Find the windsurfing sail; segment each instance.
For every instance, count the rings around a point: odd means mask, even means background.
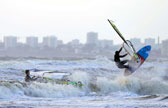
[[[36,76],[43,77],[51,79],[62,79],[67,76],[71,75],[71,73],[65,72],[54,71],[42,70],[30,70],[30,72],[32,76]]]
[[[127,40],[127,42],[129,45],[129,47],[130,45],[132,49],[135,53],[136,51],[132,43],[130,42],[132,41]]]
[[[122,35],[116,26],[111,22],[114,22],[108,19],[109,22],[113,28],[121,38],[126,44],[128,44],[126,40]]]
[[[131,57],[138,58],[136,52],[136,51],[132,43],[130,42],[132,41],[126,40],[127,41],[127,45],[124,41],[123,46],[126,52],[128,52],[128,53]]]
[[[118,29],[113,23],[114,22],[108,19],[109,24],[110,23],[113,28],[124,42],[126,45],[124,45],[125,50],[126,50],[131,57],[136,57],[134,58],[138,59],[138,55],[137,55],[135,50],[131,42],[125,39],[123,35],[122,35]]]

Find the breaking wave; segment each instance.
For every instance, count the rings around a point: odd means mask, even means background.
[[[131,92],[140,95],[149,95],[162,94],[167,95],[168,93],[168,83],[160,79],[155,78],[148,80],[141,79],[133,77],[126,77],[116,76],[116,78],[112,79],[111,79],[104,77],[97,77],[96,79],[92,79],[92,76],[88,76],[87,73],[74,73],[70,78],[71,80],[78,81],[80,80],[84,85],[82,88],[77,87],[72,85],[60,84],[47,83],[33,82],[28,83],[16,81],[1,81],[0,84],[0,98],[17,96],[21,96],[40,97],[48,97],[52,98],[57,97],[69,97],[80,96],[89,95],[93,93],[93,92],[97,95],[108,95],[112,93],[119,92]]]
[[[166,76],[168,71],[167,62],[159,64],[159,63],[156,64],[152,62],[142,66],[138,71],[134,73],[130,76],[126,77],[123,76],[123,70],[117,69],[114,63],[106,58],[101,57],[95,60],[85,60],[71,61],[67,61],[49,60],[51,61],[42,60],[12,61],[13,64],[9,63],[6,61],[4,65],[1,61],[0,65],[1,71],[0,75],[4,77],[4,79],[2,78],[0,82],[0,98],[10,98],[19,96],[38,97],[54,98],[57,97],[68,97],[93,95],[107,95],[114,94],[120,92],[130,93],[143,96],[146,95],[168,95],[168,77]],[[72,73],[68,78],[69,80],[74,81],[81,81],[83,85],[82,88],[71,85],[64,84],[46,83],[34,82],[28,83],[24,82],[24,75],[22,70],[27,68],[32,69],[36,68],[39,69],[44,69],[49,70],[55,69],[61,72],[68,72]],[[7,76],[8,78],[4,80]],[[12,80],[7,79],[13,79]]]

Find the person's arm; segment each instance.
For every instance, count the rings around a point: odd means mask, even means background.
[[[119,54],[122,50],[122,46],[119,51]]]
[[[32,79],[33,81],[39,79],[37,78],[41,78],[38,76],[33,76]]]
[[[122,55],[119,56],[122,58],[126,56],[128,55],[126,54]]]

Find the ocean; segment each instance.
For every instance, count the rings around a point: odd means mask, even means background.
[[[167,108],[168,106],[168,60],[164,59],[150,60],[146,61],[136,72],[129,76],[125,77],[123,74],[124,70],[117,68],[114,62],[105,57],[98,57],[93,60],[84,59],[78,60],[53,60],[49,59],[25,58],[0,60],[0,108]],[[37,82],[24,82],[25,73],[22,71],[28,69],[51,70],[55,70],[59,72],[67,72],[72,74],[68,76],[68,80],[79,82],[77,81],[81,81],[83,85],[82,87],[77,87],[73,85],[51,83]]]

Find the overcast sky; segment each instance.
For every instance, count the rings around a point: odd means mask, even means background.
[[[115,45],[122,42],[122,41],[111,27],[107,20],[108,19],[114,20],[116,25],[127,40],[134,37],[138,38],[142,38],[142,40],[147,37],[156,38],[160,36],[161,40],[168,39],[168,0],[0,0],[0,34],[1,38],[7,35],[15,35],[19,37],[21,41],[25,36],[35,36],[42,37],[48,35],[55,35],[59,39],[65,42],[71,41],[73,39],[79,39],[83,44],[86,40],[86,33],[90,31],[99,32],[99,39],[107,39],[114,40]]]

